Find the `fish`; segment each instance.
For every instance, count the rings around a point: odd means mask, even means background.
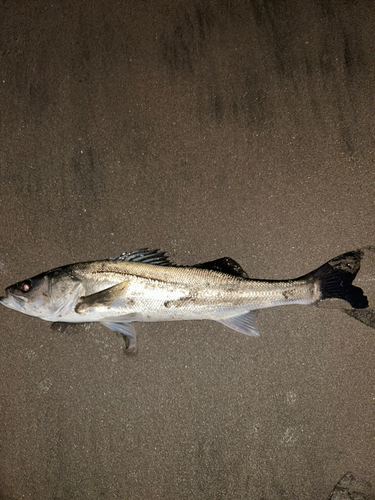
[[[191,266],[178,266],[172,263],[165,252],[144,248],[104,260],[77,263],[56,268],[19,282],[6,288],[4,297],[0,297],[0,303],[7,308],[54,323],[87,323],[96,322],[124,336],[127,350],[134,350],[136,346],[136,335],[132,322],[151,322],[193,320],[214,320],[235,331],[250,336],[259,336],[255,320],[256,310],[293,304],[312,305],[331,299],[341,299],[350,304],[352,310],[368,308],[368,300],[361,288],[352,284],[360,268],[363,251],[359,250],[347,252],[332,259],[313,271],[296,279],[276,280],[251,279],[239,264],[231,258],[225,257]]]

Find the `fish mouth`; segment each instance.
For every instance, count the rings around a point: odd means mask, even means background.
[[[25,296],[20,296],[16,294],[11,294],[11,295],[14,299],[24,301],[25,303],[29,302],[28,298],[24,297]]]
[[[15,294],[7,290],[5,290],[6,294],[5,296],[0,297],[0,304],[4,305],[6,307],[17,310],[21,308],[29,301],[28,298]]]

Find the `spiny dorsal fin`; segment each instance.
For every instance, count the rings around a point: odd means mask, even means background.
[[[142,263],[155,265],[166,266],[171,266],[173,265],[165,254],[166,253],[157,249],[155,250],[149,250],[148,248],[144,248],[133,251],[129,253],[124,253],[114,258],[108,260],[117,260]]]
[[[224,257],[213,261],[198,264],[191,267],[206,269],[224,273],[227,274],[244,278],[248,279],[249,277],[239,264],[234,260],[228,257]]]

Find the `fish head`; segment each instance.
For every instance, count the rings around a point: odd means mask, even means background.
[[[6,288],[4,297],[0,297],[0,303],[5,306],[28,315],[38,317],[50,321],[61,321],[63,316],[71,310],[79,293],[77,280],[70,273],[64,272],[60,269],[56,269],[19,282]]]

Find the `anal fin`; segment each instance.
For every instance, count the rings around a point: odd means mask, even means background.
[[[231,329],[249,336],[259,336],[259,333],[257,329],[255,320],[256,318],[256,311],[249,311],[244,314],[238,316],[217,320],[219,322]]]

